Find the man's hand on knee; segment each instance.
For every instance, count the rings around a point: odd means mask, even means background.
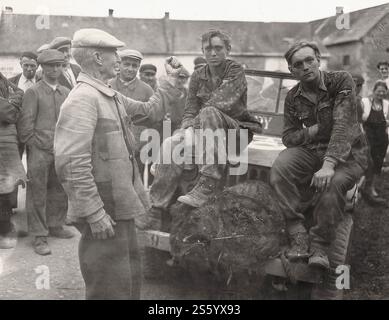
[[[335,164],[331,162],[325,161],[324,162],[322,168],[314,174],[311,182],[311,186],[315,187],[317,191],[318,192],[322,192],[328,188],[335,173]]]
[[[93,238],[102,240],[113,237],[115,235],[114,228],[113,228],[116,224],[111,217],[107,214],[106,214],[99,220],[95,222],[91,223],[90,222],[90,226]]]

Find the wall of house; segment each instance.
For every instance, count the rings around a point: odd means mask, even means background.
[[[385,60],[389,61],[389,55],[386,50],[389,46],[389,16],[385,17],[373,28],[367,34],[361,41],[343,44],[327,47],[327,50],[330,52],[331,56],[329,64],[329,69],[334,70],[346,70],[352,73],[359,73],[365,78],[365,84],[363,88],[362,95],[366,96],[369,95],[374,82],[381,77],[376,67],[376,66],[379,61]],[[345,66],[343,63],[343,57],[348,54],[350,58],[350,64]]]
[[[364,45],[362,50],[362,54],[364,58],[366,65],[366,71],[367,83],[366,87],[368,87],[370,92],[376,80],[380,79],[380,75],[376,67],[377,63],[380,61],[389,61],[389,53],[386,51],[389,46],[389,15],[387,15],[363,38]]]

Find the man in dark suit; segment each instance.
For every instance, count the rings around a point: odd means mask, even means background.
[[[71,47],[71,39],[66,37],[56,37],[50,44],[50,49],[55,49],[63,53],[65,57],[65,63],[63,69],[63,71],[58,80],[58,83],[70,89],[70,90],[76,85],[76,81],[81,69],[78,65],[70,63],[71,51],[70,53]]]
[[[20,59],[20,65],[22,69],[22,73],[19,74],[13,77],[8,79],[11,82],[24,91],[25,91],[36,83],[36,73],[38,66],[37,59],[37,55],[32,52],[23,52]]]

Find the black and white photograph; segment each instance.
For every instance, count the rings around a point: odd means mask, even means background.
[[[389,2],[377,0],[288,1],[284,0],[189,0],[95,1],[85,0],[0,0],[0,300],[143,300],[144,318],[226,315],[241,317],[245,300],[385,300],[389,298]],[[191,301],[189,309],[179,305],[180,301]]]

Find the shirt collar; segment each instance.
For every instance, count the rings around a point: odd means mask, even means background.
[[[107,85],[101,81],[97,79],[92,77],[86,73],[81,71],[77,79],[77,82],[82,82],[88,84],[96,89],[105,95],[109,97],[114,97],[116,93],[115,92],[114,90]]]
[[[35,77],[31,79],[27,79],[24,75],[23,73],[22,73],[19,81],[23,81],[20,83],[24,83],[22,84],[29,82],[35,83]]]
[[[210,68],[208,64],[205,65],[205,66],[198,69],[200,79],[206,80],[210,80],[211,78]],[[224,64],[224,69],[222,71],[223,77],[224,79],[224,75],[227,68],[227,64],[228,60],[227,58]]]
[[[320,76],[319,89],[326,92],[328,91],[326,86],[325,83],[325,75],[323,71],[320,71]],[[294,95],[294,98],[298,96],[299,95],[303,95],[304,97],[304,90],[302,86],[301,82],[299,82],[297,90]]]

